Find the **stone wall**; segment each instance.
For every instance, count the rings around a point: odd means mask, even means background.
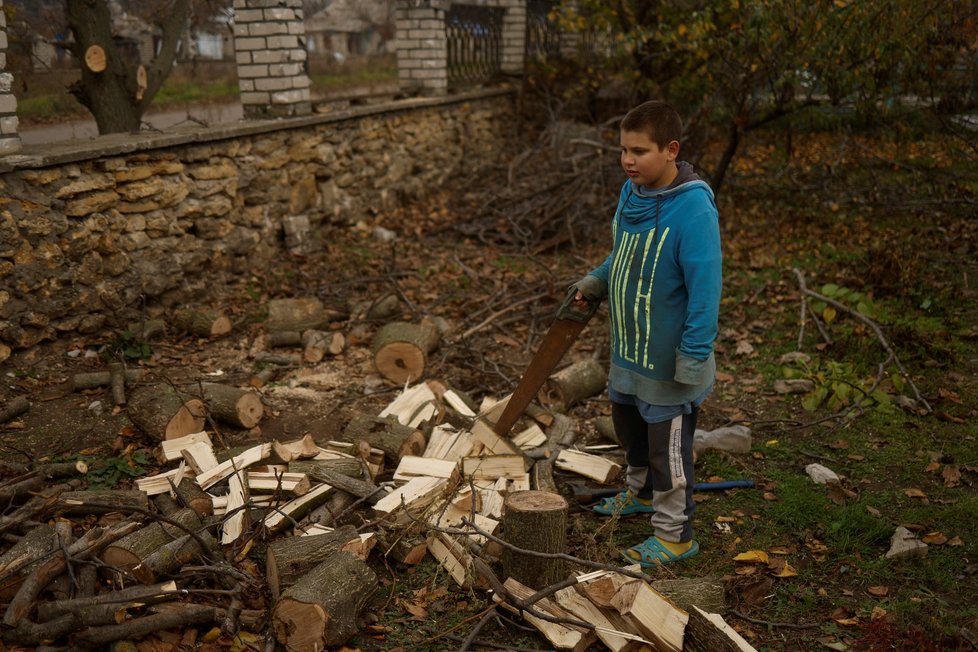
[[[0,159],[0,363],[12,352],[51,339],[118,330],[137,318],[162,314],[169,307],[204,298],[237,274],[260,272],[284,254],[283,224],[307,221],[314,237],[345,226],[440,187],[450,176],[496,160],[515,140],[515,104],[512,92],[498,89],[442,98],[415,98],[323,116],[247,122],[201,130],[161,134],[137,143],[132,135],[103,136],[84,147],[53,146]]]

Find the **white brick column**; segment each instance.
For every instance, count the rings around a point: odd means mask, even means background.
[[[234,42],[241,101],[245,117],[255,118],[291,116],[311,113],[310,80],[306,71],[307,53],[305,46],[305,26],[301,0],[234,0]]]
[[[501,70],[505,73],[519,76],[523,74],[525,63],[527,23],[526,0],[501,0],[498,5],[504,9],[502,29]]]
[[[6,52],[8,45],[5,17],[3,10],[3,0],[0,0],[0,156],[12,154],[20,151],[22,146],[18,131],[18,119],[16,114],[17,102],[12,88],[13,84],[13,75],[5,71],[6,65]]]
[[[447,41],[445,25],[446,13],[451,2],[440,0],[398,0],[396,7],[396,43],[399,78],[399,87],[406,92],[427,95],[443,95],[447,93],[448,83],[447,54]]]

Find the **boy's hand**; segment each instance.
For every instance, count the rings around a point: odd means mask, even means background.
[[[571,320],[583,323],[587,323],[597,309],[600,303],[600,299],[590,300],[575,286],[572,286],[556,314],[557,319]]]

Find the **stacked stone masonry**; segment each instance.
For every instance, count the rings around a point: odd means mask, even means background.
[[[301,115],[311,112],[310,80],[306,70],[307,58],[302,0],[234,0],[235,17],[234,30],[237,70],[244,114],[248,117],[272,117]]]
[[[6,52],[8,45],[6,15],[3,9],[4,1],[0,0],[0,156],[16,153],[21,149],[21,143],[18,133],[17,102],[13,90],[13,76],[5,71],[6,65]]]
[[[283,245],[283,222],[302,215],[311,223],[313,247],[327,247],[330,229],[345,228],[361,220],[372,221],[384,211],[438,188],[450,177],[473,172],[472,162],[492,162],[516,142],[513,93],[498,90],[454,96],[450,99],[410,99],[328,115],[211,128],[220,133],[208,139],[207,131],[195,132],[186,144],[164,146],[127,144],[58,164],[25,154],[0,160],[0,361],[13,351],[59,338],[117,333],[137,319],[165,315],[170,308],[195,302],[219,307],[221,288],[242,275],[259,274],[287,253]]]

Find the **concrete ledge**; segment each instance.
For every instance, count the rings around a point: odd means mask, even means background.
[[[339,122],[366,117],[424,108],[462,104],[469,101],[517,93],[512,87],[479,90],[444,96],[409,98],[333,111],[325,114],[315,114],[266,120],[249,119],[206,127],[191,124],[161,133],[113,134],[86,140],[69,140],[49,144],[24,146],[19,153],[0,158],[0,174],[18,170],[35,169],[143,151],[149,151],[187,144],[212,142],[247,136]]]

